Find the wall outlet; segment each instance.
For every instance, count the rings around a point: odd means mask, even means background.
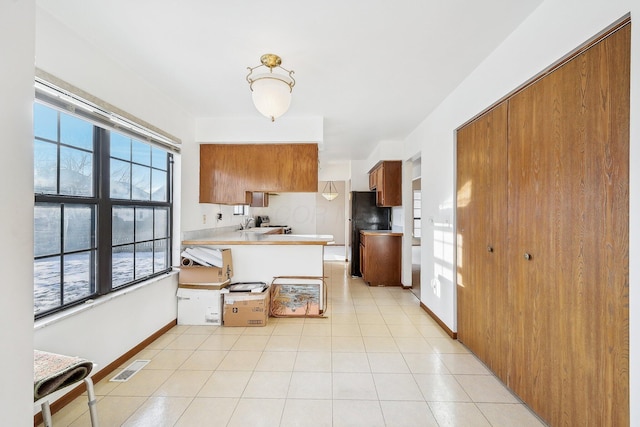
[[[435,295],[439,297],[441,292],[441,286],[440,281],[438,278],[434,278],[432,279],[431,280],[431,284],[432,290],[434,294]]]

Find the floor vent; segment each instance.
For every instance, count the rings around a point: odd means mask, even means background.
[[[151,361],[149,360],[136,360],[128,366],[114,377],[109,380],[112,382],[126,382],[139,371]]]

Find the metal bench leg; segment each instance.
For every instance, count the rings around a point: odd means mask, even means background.
[[[45,401],[41,403],[43,423],[44,427],[52,427],[52,421],[50,407],[48,400],[45,400]]]
[[[97,403],[94,392],[93,383],[90,377],[86,377],[84,380],[86,386],[88,398],[89,414],[90,414],[91,424],[92,427],[99,427],[96,404]]]

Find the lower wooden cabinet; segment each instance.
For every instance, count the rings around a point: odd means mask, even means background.
[[[363,280],[372,286],[401,286],[401,257],[402,233],[396,233],[389,231],[362,230],[360,233],[360,270]]]

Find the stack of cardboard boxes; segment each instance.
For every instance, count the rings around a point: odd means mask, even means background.
[[[233,274],[231,249],[221,249],[222,263],[221,267],[188,264],[182,261],[179,274],[177,295],[178,301],[178,325],[213,325],[236,326],[265,326],[269,315],[269,288],[264,289],[260,292],[229,292],[228,287]]]
[[[269,289],[264,283],[260,283],[264,286],[258,286],[253,289],[245,291],[239,291],[232,289],[238,285],[233,285],[223,290],[223,317],[225,326],[265,326],[269,315]]]

